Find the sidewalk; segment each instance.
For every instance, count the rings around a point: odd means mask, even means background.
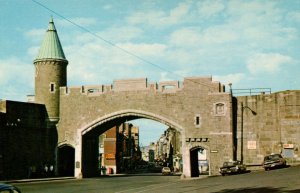
[[[0,183],[9,183],[7,184],[14,183],[19,183],[34,182],[49,181],[65,180],[76,179],[75,177],[54,177],[50,178],[38,178],[28,179],[12,180],[6,180],[0,181]]]

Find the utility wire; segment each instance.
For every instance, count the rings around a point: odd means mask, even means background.
[[[157,68],[158,68],[163,71],[169,72],[169,73],[182,78],[185,79],[185,77],[181,75],[162,67],[139,56],[129,51],[102,37],[86,28],[72,21],[61,14],[51,9],[45,5],[35,0],[31,0],[38,5],[60,17],[65,20],[77,27],[86,32],[101,40],[110,45],[124,52],[125,53],[138,59]],[[195,81],[188,78],[186,78],[186,80],[194,83],[203,85],[211,88],[212,86],[210,85],[198,82]]]

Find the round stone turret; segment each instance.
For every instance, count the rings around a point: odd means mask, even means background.
[[[35,102],[45,104],[48,115],[51,122],[57,122],[59,118],[59,107],[60,87],[67,85],[67,66],[68,62],[65,57],[55,26],[52,17],[51,19],[41,47],[37,57],[34,61],[35,69]]]

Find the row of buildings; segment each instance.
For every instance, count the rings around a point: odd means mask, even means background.
[[[151,142],[148,146],[140,147],[139,142],[139,127],[135,126],[130,123],[124,123],[110,129],[99,136],[99,170],[103,170],[105,168],[107,174],[127,172],[138,172],[142,169],[148,168],[151,172],[151,166],[169,166],[175,171],[182,171],[181,137],[179,132],[171,128],[167,128],[156,142]]]
[[[135,169],[137,165],[141,162],[141,153],[139,145],[139,128],[129,123],[124,123],[118,126],[115,126],[99,136],[99,172],[105,168],[105,172],[109,174],[120,173],[125,172],[129,172]]]
[[[158,140],[155,142],[150,143],[150,145],[141,148],[142,154],[142,159],[148,162],[158,166],[166,166],[170,167],[172,171],[177,172],[182,172],[183,167],[182,156],[182,138],[180,132],[173,128],[170,127],[166,130],[165,130]],[[207,154],[207,150],[202,148],[198,150],[196,154],[194,159],[196,159],[196,165],[198,162],[199,174],[208,174],[208,164],[209,162]]]

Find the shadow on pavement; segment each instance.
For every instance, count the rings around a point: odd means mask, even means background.
[[[181,173],[173,173],[169,175],[163,175],[160,173],[124,173],[122,174],[112,174],[99,176],[100,178],[103,177],[123,177],[138,176],[181,176]],[[96,178],[98,178],[97,176]]]
[[[214,192],[212,193],[255,193],[283,193],[281,192],[290,193],[299,193],[300,191],[300,189],[290,190],[283,190],[283,188],[279,188],[263,187],[258,187],[256,188],[249,188],[231,189],[225,189],[220,191]]]

